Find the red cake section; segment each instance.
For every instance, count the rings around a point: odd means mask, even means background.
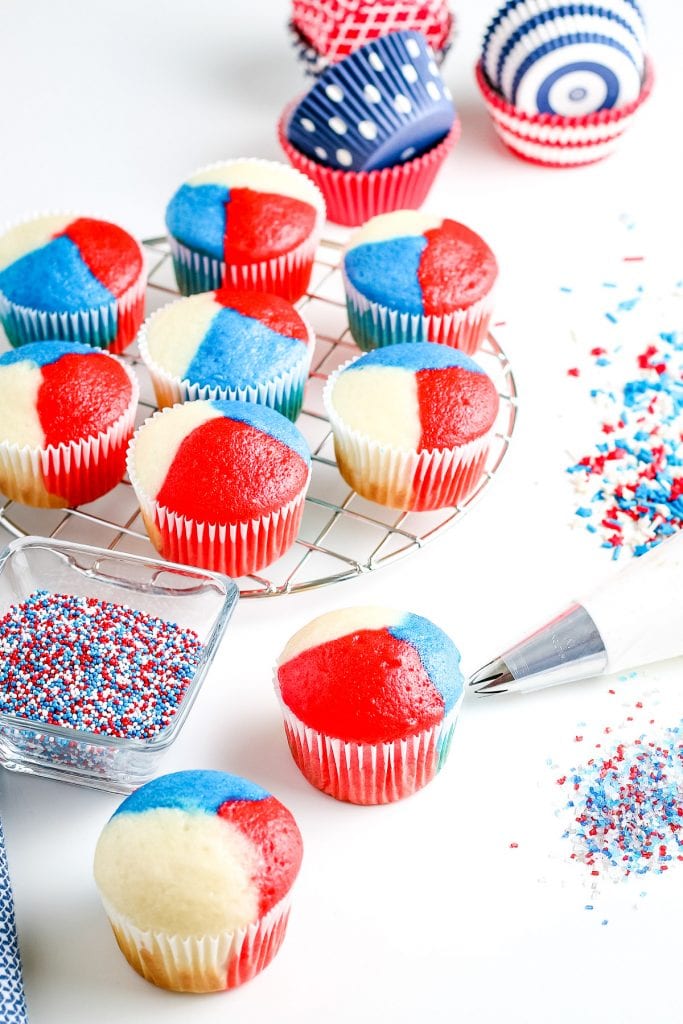
[[[182,440],[156,501],[177,513],[201,522],[222,523],[243,522],[277,510],[300,494],[306,484],[308,469],[303,459],[282,442],[249,425],[223,417],[218,417],[202,424]]]
[[[440,227],[428,230],[424,234],[427,239],[427,245],[422,253],[418,270],[418,279],[422,290],[425,315],[442,315],[450,311],[467,308],[488,294],[496,280],[498,269],[494,254],[481,237],[464,225],[446,218]]]
[[[282,698],[291,711],[308,726],[327,735],[349,742],[375,743],[391,741],[423,731],[441,722],[444,716],[444,700],[432,683],[415,648],[406,642],[395,638],[386,630],[361,630],[311,648],[278,668],[278,677]]]
[[[108,222],[87,218],[79,218],[71,223],[62,234],[70,238],[77,246],[83,260],[94,276],[117,298],[137,281],[143,269],[143,262],[139,247],[133,238],[118,226]]]
[[[84,355],[72,353],[63,355],[54,362],[42,367],[42,382],[37,394],[37,411],[45,436],[45,445],[54,445],[95,435],[111,426],[124,412],[130,403],[132,390],[130,381],[123,367],[113,359],[103,354],[95,352]]]
[[[495,386],[485,373],[474,373],[458,367],[444,369],[431,369],[421,370],[416,373],[418,401],[422,431],[420,442],[420,449],[451,448],[475,439],[486,433],[494,423],[498,412],[499,398]]]
[[[308,332],[300,316],[291,304],[279,296],[263,293],[237,290],[226,287],[214,292],[215,300],[225,307],[233,309],[241,314],[258,320],[272,330],[281,335],[298,339],[305,343],[309,340]]]
[[[230,200],[226,205],[226,232],[224,250],[226,263],[245,264],[280,256],[291,251],[307,239],[315,226],[316,212],[313,206],[300,200],[284,195],[261,192],[246,188],[230,188]]]
[[[237,825],[261,852],[262,858],[257,872],[252,879],[259,891],[259,915],[265,914],[289,892],[298,873],[303,855],[303,847],[301,835],[292,814],[275,798],[270,796],[262,800],[254,801],[229,801],[218,807],[218,816]]]

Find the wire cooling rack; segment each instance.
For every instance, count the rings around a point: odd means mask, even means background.
[[[485,472],[475,491],[461,505],[436,512],[399,513],[361,498],[344,483],[337,469],[331,433],[322,405],[322,388],[329,372],[359,352],[348,330],[341,273],[339,267],[342,243],[329,238],[319,246],[309,293],[298,303],[315,329],[317,340],[310,379],[307,385],[303,409],[297,423],[312,449],[313,471],[299,535],[291,551],[260,574],[238,580],[242,597],[263,597],[298,592],[345,580],[378,569],[416,551],[450,527],[470,509],[495,476],[507,451],[516,420],[517,388],[507,356],[491,333],[476,358],[496,384],[502,402]],[[61,538],[149,556],[155,554],[144,529],[132,488],[126,479],[111,492],[89,505],[67,509],[32,509],[0,497],[0,539],[31,534]],[[149,264],[148,308],[150,312],[178,296],[168,245],[164,237],[145,241]],[[123,357],[134,366],[142,386],[138,423],[147,418],[156,407],[149,377],[134,344]]]

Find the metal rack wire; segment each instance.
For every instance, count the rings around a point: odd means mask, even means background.
[[[367,501],[348,488],[337,471],[330,428],[322,408],[322,388],[328,373],[359,352],[348,331],[339,261],[343,244],[329,239],[320,244],[309,292],[299,303],[316,330],[317,344],[301,416],[296,423],[310,444],[313,460],[313,473],[299,536],[291,551],[261,574],[238,580],[242,597],[266,597],[303,591],[348,579],[380,568],[414,552],[443,533],[469,511],[496,474],[509,447],[517,415],[517,387],[507,356],[491,333],[476,358],[496,384],[501,400],[498,420],[484,475],[474,492],[461,505],[436,512],[400,513]],[[146,535],[131,486],[126,479],[111,492],[87,506],[65,509],[32,509],[0,497],[0,539],[31,534],[77,540],[111,549],[149,555],[155,553]],[[145,241],[149,262],[148,299],[151,311],[178,296],[168,246],[164,237]],[[138,419],[141,423],[156,407],[149,377],[134,345],[124,356],[135,368],[141,383],[141,399]]]

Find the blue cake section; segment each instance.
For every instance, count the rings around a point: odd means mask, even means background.
[[[246,779],[218,771],[189,770],[164,775],[144,785],[125,799],[114,813],[113,817],[123,813],[141,813],[161,808],[170,808],[193,812],[215,813],[227,801],[261,801],[271,796],[266,790]]]
[[[26,254],[0,272],[0,290],[13,304],[47,312],[62,313],[76,313],[112,303],[115,297],[93,274],[84,262],[77,246],[71,239],[63,235],[53,239],[49,243]]]
[[[295,369],[306,355],[307,347],[303,341],[277,333],[257,319],[226,307],[217,313],[199,347],[185,372],[186,378],[191,382],[216,387],[233,387],[249,385],[269,380]]]
[[[424,315],[423,297],[418,278],[418,272],[421,256],[427,245],[427,240],[423,235],[415,236],[405,236],[376,242],[362,243],[348,250],[344,258],[344,267],[351,284],[370,301],[420,316]]]
[[[389,627],[389,631],[392,636],[409,644],[417,650],[423,665],[434,685],[444,699],[446,713],[452,709],[463,690],[463,676],[459,668],[460,652],[448,636],[438,627],[428,619],[408,612],[398,625]]]
[[[294,451],[309,465],[311,461],[310,451],[306,441],[303,436],[293,423],[280,413],[268,407],[252,403],[229,400],[212,400],[211,404],[227,418],[250,425],[256,429],[268,434]]]
[[[211,184],[191,185],[184,184],[173,196],[166,210],[166,225],[171,235],[185,245],[220,260],[224,258],[224,243],[226,231],[226,205],[229,201],[230,194],[227,186]]]
[[[473,359],[460,351],[451,347],[433,342],[421,342],[416,342],[390,345],[368,352],[347,367],[343,372],[349,372],[373,366],[396,367],[413,372],[430,369],[460,368],[469,372],[481,374],[484,372]]]
[[[28,343],[18,349],[6,352],[0,355],[0,366],[10,365],[16,363],[29,361],[40,367],[52,364],[64,355],[69,354],[89,355],[96,354],[98,350],[90,346],[76,342],[51,340]]]

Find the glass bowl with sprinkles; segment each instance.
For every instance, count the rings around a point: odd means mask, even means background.
[[[237,601],[238,589],[231,579],[220,574],[84,545],[39,537],[27,537],[11,542],[0,555],[0,767],[122,793],[129,792],[154,776],[159,758],[180,732],[213,659]]]

